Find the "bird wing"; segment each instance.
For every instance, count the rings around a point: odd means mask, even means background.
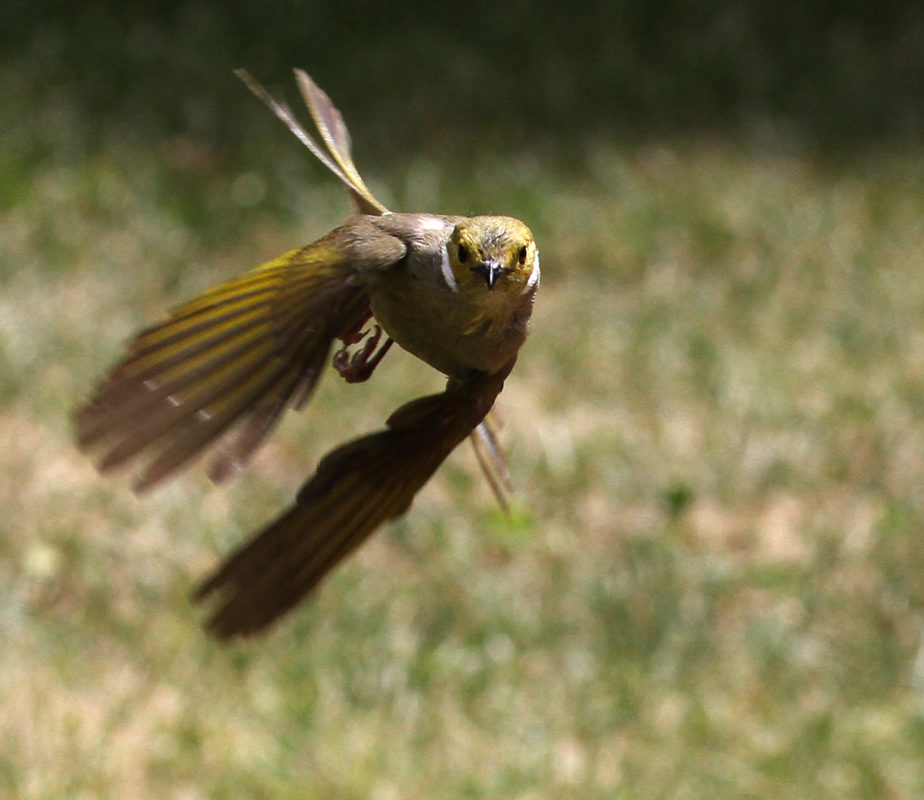
[[[336,162],[348,179],[348,184],[355,203],[360,213],[377,214],[387,213],[387,209],[375,198],[365,184],[352,160],[350,135],[339,111],[324,91],[303,70],[295,69],[297,83],[323,141]]]
[[[195,594],[198,601],[217,593],[217,608],[205,624],[219,638],[259,633],[304,598],[333,567],[357,547],[383,522],[407,512],[416,494],[453,449],[468,436],[488,413],[516,359],[494,375],[476,373],[463,382],[451,382],[443,393],[421,398],[401,407],[388,419],[387,428],[334,449],[321,461],[313,477],[301,489],[294,505],[226,560],[217,571],[200,585]]]
[[[303,128],[287,105],[276,100],[245,70],[239,69],[234,72],[259,99],[263,101],[270,109],[309,150],[320,161],[347,186],[357,212],[373,215],[388,214],[388,209],[375,198],[362,179],[352,160],[350,136],[341,114],[325,92],[302,70],[294,70],[300,91],[308,107],[320,135],[330,155],[326,154],[313,137]]]
[[[370,317],[369,302],[364,276],[374,270],[387,268],[402,258],[407,248],[397,239],[365,225],[362,253],[354,243],[356,233],[346,225],[311,245],[288,253],[207,292],[173,311],[166,320],[139,334],[130,344],[128,356],[99,384],[89,402],[74,413],[80,449],[97,454],[100,471],[109,471],[136,459],[147,462],[134,487],[141,492],[169,475],[221,438],[220,446],[209,474],[218,481],[246,462],[277,423],[285,407],[304,404],[316,386],[334,339],[352,334]]]

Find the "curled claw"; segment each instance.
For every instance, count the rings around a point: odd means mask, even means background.
[[[343,378],[349,383],[363,382],[369,379],[376,367],[391,347],[393,341],[389,336],[376,353],[382,334],[382,329],[378,324],[374,324],[372,330],[356,332],[342,339],[344,345],[334,354],[332,362],[334,367]],[[366,340],[361,349],[354,353],[350,353],[349,346],[365,339]]]

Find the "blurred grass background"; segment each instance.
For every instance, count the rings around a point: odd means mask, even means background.
[[[783,10],[776,4],[591,2],[572,13],[547,0],[426,9],[414,3],[70,3],[6,1],[0,10],[0,622],[0,795],[21,798],[886,798],[924,797],[924,93],[924,11],[913,3],[812,3]],[[400,403],[441,383],[402,354],[392,354],[370,383],[349,387],[332,378],[230,487],[213,488],[195,469],[149,497],[134,498],[126,480],[104,480],[74,451],[68,417],[133,332],[194,292],[328,231],[348,210],[342,191],[231,74],[242,65],[296,104],[289,67],[306,67],[342,108],[355,138],[357,162],[376,193],[393,209],[509,213],[526,219],[539,239],[545,269],[531,336],[500,403],[522,508],[512,520],[500,518],[467,450],[453,455],[404,520],[381,533],[266,639],[222,648],[205,638],[186,596],[197,577],[284,504],[330,445],[376,426]]]

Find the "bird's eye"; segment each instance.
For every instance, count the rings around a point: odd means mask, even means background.
[[[521,265],[525,265],[526,260],[527,256],[527,247],[524,245],[519,249],[518,254],[518,263]]]
[[[457,250],[458,259],[460,263],[465,263],[468,259],[469,255],[469,251],[463,244],[459,244]]]

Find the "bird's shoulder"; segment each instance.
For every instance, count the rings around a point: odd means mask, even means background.
[[[421,255],[432,255],[439,259],[454,228],[465,217],[422,213],[390,213],[379,216],[369,217],[369,223],[379,230],[403,242],[410,253]]]

